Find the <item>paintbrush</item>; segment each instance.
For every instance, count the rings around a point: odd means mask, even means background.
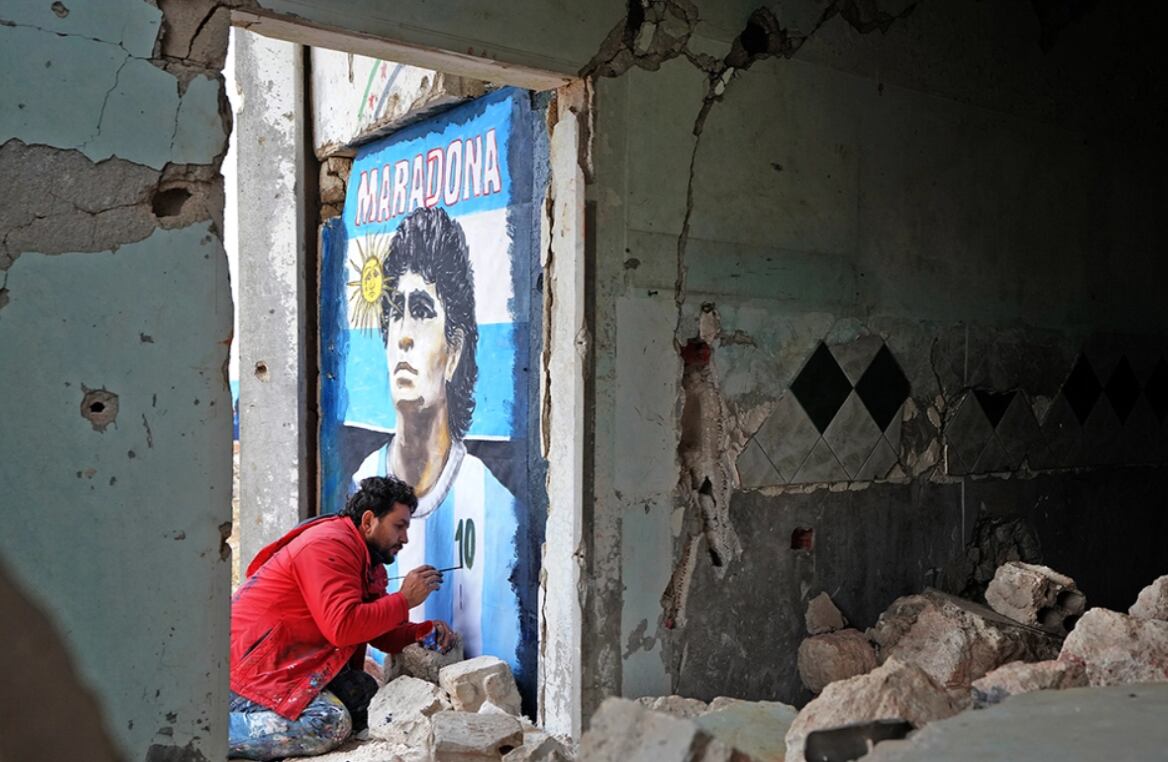
[[[461,569],[463,568],[461,562],[459,565],[452,567],[445,568],[436,570],[440,573]],[[406,575],[397,576],[388,578],[388,581],[392,581],[397,580],[404,579]]]

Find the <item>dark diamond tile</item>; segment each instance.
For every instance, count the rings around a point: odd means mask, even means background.
[[[1096,405],[1083,426],[1083,460],[1086,465],[1114,465],[1122,460],[1122,443],[1123,427],[1109,400],[1101,399]]]
[[[1008,463],[1011,469],[1017,469],[1026,458],[1046,444],[1029,402],[1024,393],[1017,393],[996,428],[996,433],[1008,457]]]
[[[1159,422],[1163,424],[1168,413],[1168,363],[1162,355],[1144,387],[1144,395],[1155,413]]]
[[[1010,457],[996,434],[991,434],[986,446],[978,457],[971,472],[979,474],[1005,472],[1010,470]]]
[[[878,351],[856,386],[856,392],[881,430],[885,430],[910,394],[910,383],[886,344]]]
[[[1080,424],[1085,423],[1101,393],[1102,388],[1095,373],[1085,355],[1080,354],[1075,365],[1063,386],[1062,392]]]
[[[1015,396],[1016,392],[996,392],[978,389],[974,393],[991,425],[996,429]]]
[[[1109,379],[1105,388],[1106,393],[1121,423],[1125,423],[1139,396],[1140,390],[1139,382],[1126,356],[1120,359]]]
[[[821,342],[799,373],[791,385],[791,390],[820,433],[824,432],[852,390],[852,386],[825,344]]]

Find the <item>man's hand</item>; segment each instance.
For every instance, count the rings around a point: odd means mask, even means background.
[[[405,598],[411,609],[424,602],[432,592],[438,589],[442,582],[442,574],[432,566],[424,565],[414,569],[405,576],[399,591]]]
[[[435,619],[433,623],[434,632],[436,636],[438,649],[443,654],[448,653],[455,643],[455,633],[446,623]]]

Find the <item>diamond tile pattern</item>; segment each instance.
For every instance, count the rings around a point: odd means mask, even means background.
[[[1126,422],[1139,396],[1140,390],[1139,382],[1126,356],[1120,359],[1105,387],[1105,392],[1121,423]]]
[[[856,391],[878,426],[882,431],[886,429],[910,394],[910,384],[891,352],[885,344],[876,354],[871,364],[856,385]]]
[[[1080,424],[1085,423],[1102,391],[1102,387],[1090,363],[1084,354],[1080,354],[1073,369],[1062,387],[1062,394],[1067,400]]]
[[[1002,393],[979,389],[975,391],[975,395],[991,425],[996,428],[999,424],[1014,398],[1016,392],[1008,392]]]
[[[855,478],[877,443],[882,439],[882,432],[859,398],[857,393],[853,392],[848,397],[824,434],[824,439],[848,474]]]
[[[791,385],[791,390],[809,417],[820,433],[824,432],[852,390],[851,384],[826,345],[821,342],[800,371]]]

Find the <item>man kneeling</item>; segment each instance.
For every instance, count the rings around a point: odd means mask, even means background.
[[[261,551],[247,569],[247,579],[233,597],[231,627],[229,756],[260,760],[327,753],[366,724],[366,710],[378,684],[362,670],[366,643],[392,654],[434,632],[442,650],[450,647],[454,634],[443,621],[410,623],[407,614],[441,585],[441,574],[431,566],[421,566],[407,574],[398,593],[387,594],[386,566],[408,541],[408,529],[418,501],[411,487],[396,478],[371,477],[363,480],[340,514],[307,521]]]

